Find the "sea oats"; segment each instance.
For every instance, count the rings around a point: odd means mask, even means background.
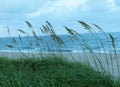
[[[29,28],[33,28],[32,24],[30,22],[26,21],[25,21],[27,25]]]
[[[45,26],[48,32],[49,30],[49,33],[51,28],[47,25],[45,25]]]
[[[43,34],[45,33],[43,29],[41,27],[40,30]]]
[[[51,31],[47,30],[49,29],[45,27],[47,26],[42,25],[43,28],[42,31],[47,34]]]
[[[65,26],[64,26],[66,30],[67,30],[69,34],[73,35],[78,34],[76,31]]]
[[[51,28],[53,28],[52,24],[48,21],[46,21],[47,25]]]
[[[5,45],[10,48],[14,48],[14,46],[10,45]]]
[[[99,26],[95,24],[93,24],[96,28],[100,30],[100,32],[104,32],[103,29]]]
[[[10,31],[9,27],[7,27],[7,31],[10,36]]]
[[[31,39],[30,41],[30,46],[33,46]]]
[[[52,39],[61,45],[65,44],[61,38],[54,34],[49,35],[53,38]]]
[[[114,49],[116,48],[115,45],[114,37],[110,34],[109,35],[112,41],[112,45]]]
[[[35,38],[38,39],[38,37],[34,30],[32,31]]]
[[[20,37],[20,33],[18,37],[19,37],[19,40],[22,40],[21,35]]]
[[[109,35],[112,41],[112,46],[114,49],[115,58],[117,63],[117,68],[119,76],[120,78],[120,69],[119,62],[116,49],[114,37],[110,34]]]
[[[20,31],[22,33],[26,34],[26,32],[21,29],[18,29],[18,31]]]
[[[17,42],[15,38],[13,38],[13,43],[17,43]]]
[[[83,21],[78,21],[84,28],[90,31],[91,31],[92,27],[88,25],[88,24]]]

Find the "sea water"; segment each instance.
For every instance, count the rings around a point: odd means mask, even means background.
[[[44,36],[38,36],[38,39],[33,36],[28,37],[26,36],[19,38],[21,37],[4,37],[0,38],[0,51],[3,52],[20,52],[18,51],[27,52],[116,52],[120,52],[120,32],[114,32],[110,33],[105,33],[107,34],[101,33],[86,33],[78,35],[58,35],[58,36],[64,43],[65,44],[57,43],[59,42],[48,35]],[[113,39],[108,35],[110,34],[112,35],[114,39]],[[115,49],[114,47],[115,44]],[[9,47],[12,46],[14,47]]]

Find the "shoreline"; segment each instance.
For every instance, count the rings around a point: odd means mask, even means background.
[[[119,62],[120,60],[120,54],[117,54],[117,59],[115,58],[115,54],[112,54],[112,55],[109,53],[108,52],[106,56],[105,53],[100,53],[102,54],[97,53],[93,54],[89,53],[84,54],[86,53],[73,52],[75,53],[71,52],[60,52],[62,53],[56,52],[43,52],[42,55],[42,57],[52,56],[53,55],[58,56],[62,56],[64,58],[73,62],[75,61],[76,62],[90,63],[91,66],[95,68],[96,68],[96,66],[94,60],[96,60],[96,61],[98,68],[100,68],[100,64],[102,64],[102,66],[107,70],[105,71],[109,72],[109,74],[115,77],[118,77],[119,75],[118,67],[117,66],[117,62]],[[27,58],[40,58],[40,53],[23,53],[23,54],[19,52],[0,52],[0,56],[1,58],[4,57],[10,59],[16,59],[29,57]],[[114,73],[113,74],[113,70],[111,69],[114,69]],[[94,57],[95,57],[97,58],[94,59]],[[120,67],[120,62],[119,65]],[[111,67],[115,67],[113,68]]]

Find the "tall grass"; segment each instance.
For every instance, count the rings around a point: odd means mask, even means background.
[[[108,65],[105,67],[105,65],[103,65],[102,60],[100,60],[100,56],[97,56],[96,53],[93,51],[93,49],[90,48],[90,46],[89,47],[87,46],[88,49],[90,50],[90,52],[92,52],[94,55],[93,55],[94,59],[97,59],[97,60],[99,62],[102,70],[102,71],[104,71],[105,74],[110,75],[110,73],[105,69],[108,68],[109,71],[110,67],[109,65],[112,65],[112,74],[114,74],[115,71],[114,71],[114,67],[112,62],[113,62],[113,58],[112,58],[112,55],[116,55],[114,57],[116,59],[116,62],[117,64],[116,65],[117,66],[117,70],[118,70],[118,79],[120,77],[119,61],[117,56],[117,51],[116,51],[115,40],[114,39],[114,37],[111,34],[108,35],[106,34],[101,27],[98,26],[99,25],[93,24],[99,31],[102,32],[104,36],[105,35],[108,39],[111,39],[111,44],[108,43],[108,45],[110,45],[110,47],[111,47],[111,45],[112,45],[113,48],[114,49],[114,53],[111,54],[111,48],[110,48],[109,53],[110,53],[110,57],[108,57],[105,47],[104,47],[104,43],[101,40],[96,32],[95,29],[92,28],[91,26],[82,21],[78,21],[85,29],[88,30],[94,38],[98,46],[100,45],[103,50],[103,52],[105,54],[105,59],[107,60],[105,62]],[[101,53],[99,49],[99,53]],[[97,64],[95,64],[97,66]],[[108,62],[111,61],[111,62]],[[95,60],[96,61],[96,60]]]
[[[25,59],[13,60],[9,60],[5,58],[0,58],[0,86],[3,87],[30,87],[28,86],[35,87],[119,87],[120,84],[119,84],[112,79],[113,78],[109,79],[111,77],[104,76],[99,72],[94,70],[93,68],[87,65],[82,64],[79,62],[71,62],[62,58],[63,57],[55,56],[48,57],[50,58],[42,59],[42,60],[35,58],[37,59]]]
[[[96,70],[97,71],[102,72],[102,75],[110,77],[107,79],[110,80],[111,80],[112,75],[114,75],[116,71],[114,69],[113,59],[117,59],[115,60],[117,64],[116,66],[119,74],[117,78],[112,78],[112,80],[114,80],[119,83],[120,71],[119,60],[117,54],[118,56],[116,49],[115,43],[114,36],[111,35],[113,34],[106,34],[103,29],[99,26],[93,23],[91,27],[89,24],[88,24],[83,21],[78,21],[79,24],[82,25],[85,30],[87,30],[87,32],[91,34],[91,36],[95,41],[99,48],[99,53],[96,53],[92,48],[90,44],[88,43],[86,38],[84,37],[79,33],[73,29],[69,28],[66,26],[64,26],[65,30],[67,30],[67,31],[69,35],[70,40],[74,43],[75,39],[80,45],[82,49],[84,55],[85,60],[85,64],[93,66]],[[60,53],[63,57],[65,55],[62,52],[61,47],[67,47],[67,45],[65,41],[60,37],[58,36],[54,30],[54,28],[50,22],[49,21],[45,21],[47,22],[39,29],[40,33],[46,34],[45,35],[49,36],[49,39],[52,39],[51,44],[54,44],[55,47],[59,49],[59,55]],[[41,37],[40,38],[40,34],[38,36],[34,29],[31,23],[27,21],[25,21],[25,22],[32,33],[35,41],[34,43],[32,42],[28,33],[22,29],[18,29],[18,33],[19,32],[28,36],[29,37],[26,37],[29,43],[28,42],[28,46],[33,46],[33,44],[36,43],[36,45],[35,46],[40,48],[39,54],[38,58],[43,58],[44,60],[43,54],[44,56],[44,52],[42,51],[42,47],[41,42],[43,41]],[[107,52],[105,46],[100,37],[102,37],[98,35],[98,32],[101,32],[106,38],[111,40],[111,43],[107,42],[106,42],[109,46],[110,47],[109,54]],[[14,48],[14,44],[17,49],[17,42],[15,38],[13,38],[13,43],[15,43],[11,45],[9,44],[5,45],[8,46],[10,48]],[[25,57],[30,58],[29,48],[28,51],[28,56],[27,56],[19,49],[18,49],[23,55]],[[74,60],[76,61],[76,57],[75,56],[74,57],[70,51],[69,53]],[[48,47],[50,46],[49,41],[45,41]],[[19,36],[20,41],[22,41],[22,38],[19,34],[18,38]],[[102,56],[104,54],[105,60],[104,62]],[[111,53],[112,48],[114,49],[114,53]],[[112,73],[108,71],[112,68]],[[101,53],[101,48],[104,51],[102,52]],[[97,29],[94,29],[92,26],[93,26]],[[57,54],[53,52],[53,54],[54,54],[56,55]],[[10,33],[9,29],[8,32],[9,33]],[[47,51],[49,52],[51,49]],[[84,50],[87,49],[88,51]],[[80,50],[79,47],[78,50]],[[81,55],[81,53],[78,54]],[[112,56],[115,55],[114,57]],[[110,86],[113,87],[115,86]],[[88,55],[89,54],[91,55]],[[81,60],[81,57],[80,58]],[[93,63],[95,64],[92,64]]]
[[[84,22],[84,21],[78,21],[87,31],[90,32],[91,35],[96,42],[96,43],[99,48],[98,50],[99,50],[99,55],[101,55],[101,47],[103,50],[105,55],[106,62],[105,63],[107,63],[107,67],[109,69],[111,68],[109,67],[109,63],[108,63],[109,59],[107,57],[106,49],[105,49],[103,42],[102,42],[95,29],[93,29],[91,26]],[[89,50],[90,50],[90,52],[91,52],[94,59],[95,65],[97,66],[97,69],[99,69],[99,65],[103,72],[109,74],[109,72],[106,72],[106,70],[105,70],[105,64],[103,64],[100,57],[101,57],[96,55],[96,53],[94,52],[94,50],[92,50],[92,48],[89,45],[85,45],[85,47]],[[98,31],[102,32],[103,34],[105,34],[101,27],[98,26],[99,25],[93,24],[97,28]],[[98,61],[98,63],[97,62]],[[99,64],[98,64],[99,63]]]

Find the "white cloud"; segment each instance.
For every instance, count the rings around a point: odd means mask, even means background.
[[[109,5],[107,5],[109,9],[114,10],[115,10],[116,7],[115,2],[114,0],[107,0],[108,4]]]
[[[43,7],[43,8],[31,13],[27,14],[27,16],[32,18],[40,16],[44,14],[45,14],[49,13],[53,11],[53,8],[51,8]]]
[[[72,10],[77,8],[78,6],[82,5],[87,1],[85,0],[60,0],[54,3],[54,7],[67,8],[68,10]]]
[[[118,0],[107,0],[108,4],[109,5],[107,5],[109,9],[113,11],[118,10],[120,10],[120,6],[117,6]]]
[[[50,2],[46,4],[42,7],[36,11],[31,13],[26,16],[31,17],[36,17],[40,16],[44,14],[51,13],[56,13],[57,11],[57,14],[61,14],[59,13],[63,14],[65,12],[70,12],[76,9],[77,9],[80,5],[82,9],[85,9],[85,5],[84,5],[86,1],[87,0],[56,0],[58,1]]]

